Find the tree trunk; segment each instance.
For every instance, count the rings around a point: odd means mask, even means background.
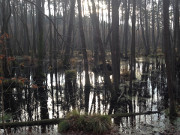
[[[37,53],[36,49],[37,41],[36,43],[37,39],[36,36],[37,32],[36,34],[36,29],[35,16],[35,10],[33,5],[31,5],[32,11],[32,29],[33,33],[32,31],[33,37],[33,43],[32,50],[33,56],[36,56],[36,51]]]
[[[76,0],[71,0],[70,12],[70,16],[68,29],[67,38],[65,45],[65,49],[64,64],[64,69],[70,69],[70,52],[72,47],[71,42],[72,38],[73,26],[74,22],[75,10],[75,4]]]
[[[50,78],[51,86],[51,90],[52,104],[52,115],[54,115],[54,97],[53,82],[53,63],[52,54],[53,56],[52,48],[52,44],[53,46],[52,41],[53,41],[52,38],[52,26],[50,20],[49,22],[49,32],[50,30],[49,35],[49,68],[48,68],[50,72]],[[48,0],[48,6],[49,14],[49,18],[52,19],[50,5],[50,0]]]
[[[81,38],[82,50],[84,62],[85,76],[85,112],[89,113],[88,112],[89,106],[89,102],[90,86],[89,74],[88,71],[89,73],[88,64],[88,60],[86,48],[85,36],[84,31],[82,19],[82,15],[81,4],[81,0],[76,1],[78,2],[78,6],[79,18],[79,29]]]
[[[114,89],[111,83],[109,73],[107,69],[105,57],[106,57],[105,51],[103,47],[102,39],[101,38],[99,26],[99,22],[98,17],[96,13],[96,9],[94,0],[91,0],[92,4],[92,9],[93,13],[91,15],[92,22],[93,28],[94,33],[95,31],[95,41],[98,46],[99,46],[101,57],[100,57],[103,64],[103,68],[104,78],[106,89],[110,91],[112,96],[113,99],[114,97],[113,98],[114,94]],[[112,106],[112,102],[111,105],[109,106]]]
[[[146,45],[147,49],[146,55],[149,55],[150,51],[150,47],[149,36],[149,30],[148,21],[148,17],[147,4],[147,0],[145,0],[144,6],[145,10],[145,22],[146,36],[146,43],[147,47]]]
[[[149,52],[147,51],[149,51],[147,45],[146,39],[145,36],[145,32],[143,24],[143,20],[142,17],[143,19],[142,12],[142,2],[140,2],[140,22],[142,34],[143,42],[143,44],[145,48],[145,55],[148,55]]]
[[[159,16],[160,2],[158,2],[157,8],[157,12],[156,17],[157,15],[156,19],[157,23],[157,35],[155,43],[155,46],[156,50],[159,44],[160,32],[160,27]]]
[[[152,0],[152,45],[154,48],[153,53],[156,54],[156,51],[157,47],[156,49],[155,38],[155,13],[154,4],[154,0]]]
[[[123,45],[124,43],[125,54],[125,58],[127,58],[128,57],[127,53],[128,41],[128,35],[129,21],[129,14],[130,6],[130,2],[131,1],[127,0],[125,2],[125,17],[124,32],[124,41]]]
[[[136,12],[135,14],[136,10],[136,0],[133,0],[133,9],[132,24],[132,34],[131,49],[131,54],[130,69],[131,72],[130,77],[130,83],[129,96],[132,97],[132,80],[135,79],[135,64],[136,66],[135,61],[135,49],[136,39],[135,41],[136,35],[135,27],[136,23]],[[132,100],[129,107],[131,114],[133,110],[132,105]]]
[[[110,12],[111,8],[111,6],[110,2],[111,4],[110,0],[108,0],[108,28],[109,34],[111,30],[112,32],[111,27],[111,16]],[[111,35],[109,37],[109,45],[111,49],[112,44]]]
[[[173,72],[173,70],[172,65],[174,64],[172,60],[172,55],[173,57],[172,50],[170,42],[170,37],[169,20],[169,7],[170,1],[168,0],[163,0],[163,16],[164,22],[163,20],[164,30],[164,38],[165,54],[166,69],[167,77],[167,81],[168,91],[170,102],[169,111],[170,109],[170,115],[171,117],[176,116],[175,104],[174,93],[174,88],[175,88],[173,84],[173,77],[171,72]]]
[[[1,34],[4,35],[2,34],[6,35],[6,33],[9,37],[9,35],[8,27],[11,15],[10,2],[10,0],[3,0],[1,4],[2,6],[2,21]],[[9,78],[11,76],[10,73],[8,65],[7,58],[9,54],[7,54],[11,52],[6,50],[8,49],[8,50],[12,49],[10,47],[10,43],[9,38],[8,39],[5,35],[3,41],[2,53],[4,56],[2,62],[2,67],[4,75],[5,78]]]
[[[115,104],[117,101],[118,96],[117,93],[119,91],[120,75],[120,55],[119,38],[119,1],[115,0],[112,0],[112,48],[111,52],[112,62],[113,80],[113,82],[115,90],[112,96],[113,98],[111,100],[111,105],[110,110],[113,109],[115,109],[116,111]]]
[[[179,22],[179,0],[175,0],[175,4],[174,19],[174,48],[177,48],[177,53],[180,57],[180,41],[179,36],[180,38],[180,34],[179,27],[180,29]]]
[[[36,75],[35,73],[34,79],[38,87],[38,90],[40,102],[41,118],[42,119],[47,119],[49,118],[47,106],[47,90],[43,87],[44,83],[43,85],[44,80],[43,65],[44,53],[44,49],[43,32],[43,17],[41,12],[45,13],[44,12],[43,8],[44,4],[43,6],[43,0],[36,0],[37,6],[40,8],[38,9],[37,10],[37,17],[38,33],[38,65],[36,71]]]
[[[54,72],[55,76],[56,88],[56,102],[58,102],[58,89],[57,91],[58,87],[58,76],[57,61],[57,52],[58,54],[57,48],[58,50],[57,43],[58,41],[57,36],[57,32],[55,28],[54,30],[54,39],[53,46],[54,44],[53,48],[54,46],[53,50],[52,50],[54,55],[53,56],[54,64],[53,62],[54,66]],[[57,27],[58,30],[57,17],[57,3],[56,2],[58,1],[54,0],[53,0],[54,4],[54,23],[55,27]],[[57,115],[59,115],[58,112],[57,110]],[[57,103],[57,107],[58,109],[58,105]]]

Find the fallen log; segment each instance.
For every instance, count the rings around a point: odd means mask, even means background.
[[[153,114],[160,113],[159,111],[147,111],[147,112],[133,113],[118,113],[109,115],[113,118],[120,117],[128,117],[140,115],[149,115]]]
[[[18,127],[29,126],[48,125],[52,125],[59,124],[62,120],[63,122],[64,118],[59,118],[57,119],[47,119],[36,121],[19,122],[14,122],[4,123],[4,125],[6,128],[11,127]],[[134,113],[121,113],[113,114],[109,115],[113,118],[120,117],[129,117],[139,115],[148,115],[152,114],[161,113],[157,111],[147,111],[149,112]],[[0,124],[0,129],[4,128],[3,127],[3,125],[1,122]]]
[[[21,122],[14,122],[4,123],[4,125],[6,128],[9,127],[18,127],[29,126],[44,125],[51,125],[58,124],[63,120],[65,119],[62,118],[60,119],[46,119],[37,121],[33,121]],[[1,122],[0,124],[0,128],[3,128],[3,124]]]

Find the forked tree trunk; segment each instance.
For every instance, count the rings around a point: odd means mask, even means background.
[[[95,41],[96,43],[99,47],[101,56],[100,57],[103,64],[104,78],[105,83],[106,87],[106,89],[110,91],[112,96],[111,98],[115,98],[113,96],[115,95],[114,91],[115,92],[113,87],[111,83],[109,73],[106,66],[106,59],[105,61],[106,56],[102,41],[100,33],[99,24],[99,22],[98,17],[96,13],[96,9],[94,0],[91,0],[92,4],[92,9],[93,13],[91,15],[92,22],[93,28],[94,33],[95,31]],[[111,105],[109,106],[112,106],[112,102]]]

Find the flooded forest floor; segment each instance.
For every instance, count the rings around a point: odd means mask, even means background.
[[[62,70],[62,64],[61,60],[57,60],[57,69],[48,66],[49,61],[44,60],[42,68],[44,79],[40,80],[35,79],[36,64],[32,64],[32,61],[30,57],[16,57],[16,63],[10,67],[15,76],[6,84],[11,84],[5,89],[4,98],[4,106],[5,114],[3,119],[7,122],[13,122],[34,121],[41,120],[43,116],[48,119],[63,118],[70,111],[74,109],[79,110],[79,112],[83,114],[85,109],[84,100],[85,73],[83,69],[83,63],[81,57],[72,59],[71,62],[73,70],[69,71],[68,73]],[[180,135],[180,117],[170,120],[168,117],[168,103],[167,81],[165,69],[166,67],[163,57],[136,57],[136,78],[132,83],[133,90],[132,97],[128,95],[129,85],[129,79],[130,73],[129,68],[130,68],[128,60],[121,60],[121,68],[120,66],[121,75],[120,90],[123,95],[119,98],[118,113],[129,113],[129,104],[131,101],[133,108],[133,113],[156,111],[160,112],[160,113],[148,115],[140,115],[132,117],[112,118],[113,125],[113,130],[106,134],[123,135],[129,134],[136,135],[169,135],[167,134]],[[96,69],[93,67],[90,59],[90,68],[89,73],[90,77],[91,89],[89,99],[89,114],[107,114],[109,109],[110,99],[110,94],[108,90],[106,90],[104,83],[104,79],[101,65]],[[51,135],[58,135],[58,125],[48,125],[44,130],[44,126],[20,127],[8,129],[7,132],[12,135],[34,135],[38,134]],[[177,86],[178,91],[175,93],[177,101],[180,99],[179,83]],[[71,80],[69,85],[66,83],[67,79],[67,75],[70,75]],[[180,105],[177,103],[177,111],[180,116]],[[177,80],[179,81],[179,72],[177,69]],[[84,134],[83,132],[75,133],[67,133],[70,134]],[[107,61],[107,65],[111,66],[111,61]],[[5,131],[1,129],[1,134]],[[15,81],[19,83],[14,83]],[[41,91],[39,91],[41,86]]]

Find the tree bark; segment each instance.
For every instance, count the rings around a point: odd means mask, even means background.
[[[130,78],[130,85],[129,92],[129,96],[132,97],[132,80],[135,79],[135,67],[136,63],[135,58],[135,49],[136,39],[135,41],[136,35],[135,27],[136,23],[136,12],[135,14],[136,10],[136,0],[133,0],[133,9],[132,24],[132,35],[131,48],[131,52],[130,71],[131,71]],[[129,107],[130,112],[132,113],[133,111],[132,104],[132,100]]]
[[[169,7],[170,1],[168,0],[163,0],[163,16],[164,22],[163,20],[164,30],[164,39],[165,55],[166,68],[167,78],[168,94],[169,94],[170,104],[169,108],[170,114],[171,117],[176,116],[175,104],[174,93],[174,88],[175,88],[173,84],[173,77],[171,72],[173,72],[173,70],[172,65],[175,64],[171,62],[173,62],[172,59],[173,53],[172,55],[172,50],[170,42],[170,37],[169,20]]]
[[[124,32],[124,41],[123,45],[124,43],[125,54],[125,58],[127,58],[128,57],[127,53],[128,43],[128,35],[129,21],[129,14],[130,6],[130,2],[131,1],[127,0],[125,2],[125,17]]]
[[[156,51],[157,47],[156,49],[155,38],[155,13],[154,4],[154,0],[152,0],[152,45],[154,48],[153,53],[156,54]]]
[[[47,119],[49,118],[47,106],[47,91],[43,86],[44,79],[43,66],[44,52],[44,48],[43,31],[43,27],[44,19],[41,12],[45,13],[44,12],[43,7],[44,6],[43,2],[44,4],[43,0],[36,0],[37,5],[41,10],[42,11],[38,10],[37,11],[37,17],[38,33],[38,65],[36,69],[36,73],[34,77],[35,83],[37,84],[38,88],[39,97],[40,101],[41,119]]]
[[[75,10],[75,4],[76,0],[71,0],[70,12],[70,16],[68,29],[67,38],[65,45],[65,49],[64,64],[64,69],[70,69],[70,52],[72,47],[71,44],[72,37],[73,27],[74,22]]]
[[[175,0],[175,4],[174,19],[174,48],[177,48],[177,55],[179,55],[180,57],[180,41],[179,36],[180,38],[180,34],[179,27],[180,29],[179,22],[179,0]]]
[[[89,73],[88,60],[86,48],[86,44],[84,31],[82,17],[81,2],[81,0],[77,0],[78,4],[79,20],[79,29],[81,38],[82,50],[84,63],[85,75],[85,112],[89,113],[88,112],[89,106],[89,102],[90,86],[89,74],[88,71]]]
[[[150,47],[149,36],[149,30],[148,21],[148,17],[147,4],[147,0],[145,0],[144,6],[145,10],[145,22],[146,36],[146,46],[147,48],[146,55],[149,55],[150,51]]]
[[[135,64],[136,66],[135,62],[136,64],[135,59],[135,48],[136,44],[135,46],[136,42],[136,33],[135,29],[136,23],[136,0],[133,0],[133,9],[132,24],[132,34],[131,49],[131,62],[130,66],[131,64],[132,79],[135,79],[135,67],[136,69]]]
[[[145,55],[148,55],[149,54],[148,50],[149,52],[147,45],[145,34],[144,25],[143,27],[143,22],[142,9],[142,0],[140,3],[140,20],[141,30],[142,32],[143,44],[145,48]]]
[[[102,57],[100,57],[103,64],[103,67],[104,71],[103,69],[104,76],[104,80],[106,89],[110,91],[112,96],[112,97],[110,98],[114,98],[113,96],[115,95],[114,93],[114,89],[111,83],[111,82],[108,70],[107,69],[106,62],[105,57],[106,59],[106,56],[102,41],[100,33],[99,24],[99,22],[98,17],[96,13],[96,9],[94,0],[91,0],[92,4],[92,9],[93,13],[91,15],[92,22],[93,28],[94,33],[95,31],[95,41],[98,46],[99,46],[100,52],[100,56]],[[111,105],[109,106],[112,106],[112,102]]]
[[[115,89],[113,93],[112,92],[111,104],[109,114],[114,109],[116,112],[116,108],[117,109],[115,104],[116,104],[118,96],[117,93],[119,91],[120,75],[120,53],[119,36],[119,1],[115,0],[112,0],[112,42],[111,55],[112,63],[113,79],[114,89]]]
[[[9,37],[9,34],[8,27],[11,15],[11,13],[10,0],[3,0],[1,4],[2,4],[2,21],[1,34],[3,35],[7,34]],[[4,56],[2,62],[2,67],[5,79],[6,78],[10,78],[11,75],[9,69],[8,65],[7,58],[9,54],[7,53],[10,53],[11,48],[10,47],[10,39],[5,36],[4,37],[3,42],[2,53]],[[8,49],[9,51],[6,50]]]

